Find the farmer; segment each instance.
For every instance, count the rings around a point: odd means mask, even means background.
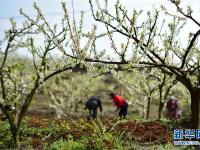
[[[88,118],[89,120],[91,116],[94,120],[97,116],[97,110],[99,106],[99,108],[102,116],[102,107],[101,100],[100,96],[93,96],[87,100],[85,104],[85,109],[88,109],[89,110],[89,114]]]
[[[180,101],[180,100],[172,96],[168,99],[168,101],[166,107],[168,115],[171,119],[175,120],[180,118],[181,116]]]
[[[125,119],[127,114],[128,107],[128,103],[125,98],[122,97],[114,93],[111,93],[109,94],[115,104],[117,108],[115,112],[118,112],[119,110],[118,116],[119,114],[120,119]]]

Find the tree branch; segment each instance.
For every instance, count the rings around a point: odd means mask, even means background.
[[[190,42],[188,47],[187,48],[183,57],[182,63],[180,68],[182,69],[184,66],[188,55],[194,44],[194,43],[199,35],[200,35],[200,30],[198,30],[193,36],[192,40]]]
[[[192,17],[191,12],[188,14],[187,14],[184,12],[183,12],[182,8],[179,7],[179,4],[177,4],[176,0],[169,0],[170,2],[174,4],[179,12],[185,17],[190,19],[194,22],[199,26],[200,26],[200,24],[197,20]]]

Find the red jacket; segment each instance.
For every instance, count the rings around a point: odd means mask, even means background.
[[[122,107],[127,105],[126,100],[122,97],[118,95],[115,95],[113,98],[113,100],[115,104],[117,107],[118,108]]]

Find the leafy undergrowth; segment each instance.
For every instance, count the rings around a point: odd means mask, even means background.
[[[20,147],[23,149],[52,149],[75,150],[99,150],[103,149],[108,150],[117,149],[122,150],[147,149],[151,149],[152,147],[156,149],[160,147],[163,149],[175,149],[171,143],[172,139],[171,140],[172,135],[170,131],[166,126],[159,122],[155,122],[123,121],[119,121],[112,118],[106,119],[99,119],[91,121],[86,121],[82,119],[76,120],[57,120],[49,118],[45,118],[40,116],[30,116],[25,118],[20,133]],[[0,128],[2,135],[0,135],[0,149],[9,148],[9,141],[12,135],[8,132],[9,126],[7,121],[3,122],[0,121]]]

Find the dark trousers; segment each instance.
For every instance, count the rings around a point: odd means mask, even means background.
[[[89,109],[89,113],[90,117],[94,118],[94,120],[97,116],[97,108],[95,107],[96,108]]]
[[[125,119],[127,114],[128,106],[129,105],[125,105],[125,106],[120,107],[119,114],[120,119]]]

